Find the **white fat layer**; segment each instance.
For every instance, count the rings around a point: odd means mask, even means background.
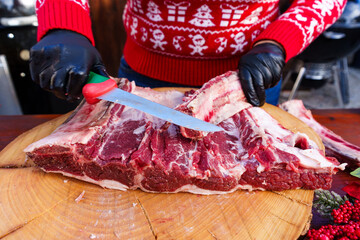
[[[175,137],[178,133],[178,127],[176,127],[176,126],[172,124],[172,125],[169,126],[167,130],[167,133],[168,131],[170,137]]]
[[[224,120],[221,124],[227,127],[224,127],[227,129],[226,132],[228,135],[233,136],[239,140],[237,141],[235,147],[237,147],[237,151],[240,153],[245,151],[239,138],[240,134],[239,128],[235,125],[233,118],[229,118],[225,120]]]
[[[237,104],[227,104],[221,107],[220,111],[218,111],[215,115],[215,117],[210,121],[214,124],[217,124],[225,120],[244,109],[251,107],[252,106],[248,103],[239,101],[238,99],[233,99],[228,101],[231,103],[238,102]]]
[[[184,95],[183,93],[174,90],[172,91],[161,92],[153,90],[149,88],[145,88],[137,87],[131,92],[134,94],[142,97],[154,102],[164,105],[168,107],[173,108],[179,104],[182,103],[182,99]]]
[[[261,108],[254,107],[247,110],[251,113],[251,118],[253,118],[257,125],[256,128],[258,128],[271,135],[277,138],[283,139],[284,138],[290,134],[291,134],[291,131],[282,127],[279,123],[278,121],[277,121],[269,115],[266,111]]]
[[[220,82],[215,82],[213,86],[214,87],[206,88],[202,89],[201,91],[199,90],[198,89],[199,93],[196,98],[189,102],[188,107],[190,109],[193,111],[195,117],[196,117],[203,120],[208,113],[212,110],[212,104],[214,100],[214,96],[215,97],[222,93],[220,92],[223,90],[220,86]]]
[[[230,176],[232,176],[236,178],[236,179],[240,179],[243,174],[246,170],[244,166],[242,165],[244,164],[237,164],[237,165],[233,167],[228,170]]]
[[[334,149],[340,149],[341,153],[342,154],[349,157],[354,159],[358,161],[359,163],[357,164],[360,164],[360,153],[359,151],[352,148],[347,148],[349,147],[344,146],[344,143],[339,142],[329,139],[327,139],[327,147],[330,146]]]
[[[129,187],[116,181],[112,180],[100,180],[98,181],[91,178],[87,176],[82,176],[74,175],[70,173],[59,171],[48,171],[44,169],[41,169],[46,172],[56,173],[60,173],[65,176],[71,177],[77,179],[95,184],[100,186],[104,188],[114,189],[119,190],[125,191],[129,189]]]
[[[319,146],[304,133],[299,132],[292,134],[289,142],[290,146],[295,146],[295,145],[299,139],[304,138],[305,138],[308,143],[310,147],[310,148],[314,149],[318,149],[320,150]]]
[[[333,132],[328,129],[326,129],[318,123],[303,117],[299,117],[299,119],[303,121],[309,126],[312,128],[319,134],[323,141],[326,146],[326,147],[330,147],[333,149],[339,149],[339,151],[346,156],[348,156],[357,160],[360,162],[360,153],[358,150],[345,146],[349,143],[339,136]],[[333,138],[326,137],[327,134]],[[337,141],[333,140],[336,139]]]
[[[142,174],[136,174],[134,177],[134,185],[136,186],[140,186],[142,181],[143,181],[144,177],[144,175]]]
[[[38,148],[46,146],[50,146],[50,147],[54,145],[64,147],[68,147],[72,145],[73,144],[86,144],[98,131],[101,127],[97,126],[93,126],[95,127],[88,127],[85,132],[85,130],[81,131],[75,131],[63,132],[59,130],[57,130],[51,134],[44,138],[40,139],[40,140],[33,143],[24,149],[24,152],[29,152],[33,151]]]
[[[325,127],[318,123],[313,117],[310,110],[306,109],[301,100],[292,100],[284,103],[280,105],[280,107],[296,117],[301,120],[314,130],[321,137],[323,142],[325,146],[334,149],[336,149],[344,155],[357,160],[360,162],[360,151],[356,149],[353,149],[357,147],[348,142],[341,137]],[[349,144],[353,147],[348,147]]]
[[[248,111],[253,114],[250,115],[255,121],[258,126],[256,128],[254,127],[259,134],[272,140],[271,144],[276,148],[293,155],[297,156],[300,162],[300,166],[307,168],[333,168],[338,167],[326,158],[321,152],[313,141],[309,141],[309,139],[306,135],[302,133],[298,133],[294,134],[290,131],[280,126],[280,124],[261,108],[252,108]],[[294,146],[297,139],[302,136],[306,136],[306,138],[313,149],[301,149]],[[281,140],[287,138],[290,134],[292,141],[290,141],[294,145],[290,146]],[[281,159],[277,156],[275,156],[279,162]]]
[[[198,145],[196,141],[195,144],[193,145],[195,145],[193,149],[187,152],[187,153],[189,157],[189,176],[194,177],[198,176],[197,175],[197,169],[193,164],[193,158],[195,157],[192,155],[196,152],[197,146]]]
[[[203,189],[198,187],[197,186],[188,184],[189,185],[185,185],[177,189],[174,193],[181,192],[187,192],[195,194],[206,195],[222,194],[226,194],[231,193],[237,190],[237,188],[236,187],[232,189],[229,191],[219,191]]]
[[[38,148],[45,146],[51,146],[55,145],[65,147],[78,143],[82,144],[86,144],[98,130],[101,126],[94,125],[100,120],[103,116],[102,123],[106,122],[109,116],[103,117],[104,111],[107,103],[104,101],[100,101],[98,104],[92,105],[86,103],[82,106],[71,120],[65,124],[59,126],[53,133],[42,139],[33,143],[23,150],[25,152],[29,152],[33,151]],[[111,108],[107,110],[110,112]]]
[[[338,168],[338,169],[343,170],[345,170],[345,167],[349,164],[345,163],[343,163],[339,165]]]
[[[265,191],[265,189],[261,188],[256,188],[249,185],[238,185],[232,189],[228,191],[220,191],[204,189],[197,187],[198,186],[187,184],[189,185],[185,185],[179,188],[173,192],[166,192],[169,193],[188,192],[190,193],[204,195],[213,195],[226,194],[234,192],[238,190],[239,189],[247,190],[249,191],[258,190]],[[140,187],[143,191],[148,192],[155,193],[157,192],[150,191],[141,187]]]
[[[250,185],[246,185],[248,184],[244,185],[238,185],[239,187],[239,189],[251,191],[256,190],[266,191],[265,190],[264,188],[257,187],[257,188]]]
[[[259,164],[258,168],[257,166],[257,172],[260,173],[264,171],[265,169],[265,168],[262,164]]]
[[[38,148],[45,146],[50,146],[50,147],[54,145],[64,147],[68,147],[72,144],[78,143],[81,144],[86,144],[96,132],[97,128],[98,127],[91,127],[85,132],[70,132],[66,133],[60,132],[56,132],[40,140],[33,143],[24,149],[24,152],[31,152]]]
[[[329,161],[321,154],[319,150],[313,149],[307,149],[305,150],[301,150],[299,151],[301,155],[306,157],[300,159],[300,163],[302,166],[310,168],[318,166],[318,167],[323,168],[334,167],[334,164]]]
[[[143,133],[145,130],[145,125],[141,125],[143,126],[140,126],[133,131],[133,133],[137,135]]]
[[[188,184],[183,186],[179,188],[173,192],[161,192],[164,193],[168,193],[187,192],[195,194],[206,195],[228,194],[240,189],[251,191],[256,190],[260,190],[264,191],[266,189],[260,188],[255,188],[250,185],[238,185],[232,189],[228,191],[219,191],[203,189],[196,186]],[[47,172],[56,173],[60,173],[65,176],[70,177],[98,185],[104,188],[119,190],[124,191],[130,189],[129,187],[116,181],[112,180],[102,180],[98,181],[91,178],[87,176],[82,176],[74,175],[70,173],[58,171],[46,171],[45,169],[41,169]],[[139,174],[135,176],[135,186],[139,186],[140,189],[146,192],[156,193],[158,192],[151,191],[141,186],[141,182],[144,177]],[[131,189],[135,189],[132,186]]]
[[[233,72],[231,76],[225,77],[221,77],[220,81],[217,77],[211,80],[206,84],[205,84],[201,90],[199,90],[195,98],[188,103],[187,107],[192,110],[194,117],[204,120],[204,119],[209,118],[208,114],[211,112],[214,114],[208,121],[214,124],[217,124],[226,119],[232,116],[243,109],[251,106],[250,104],[244,101],[245,97],[241,88],[236,72]]]

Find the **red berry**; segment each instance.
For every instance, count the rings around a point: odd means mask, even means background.
[[[333,209],[331,213],[333,217],[334,223],[342,225],[328,225],[320,227],[318,230],[312,229],[308,232],[309,239],[314,240],[360,240],[360,200],[355,200],[353,205],[350,201],[346,201],[343,205],[340,205],[338,209]]]
[[[321,234],[318,239],[321,240],[330,240],[328,236],[324,234]]]
[[[356,232],[355,230],[355,235],[360,238],[360,228],[357,228]]]

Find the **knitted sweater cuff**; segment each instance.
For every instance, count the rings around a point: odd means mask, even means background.
[[[64,29],[73,31],[81,34],[87,37],[91,42],[94,46],[94,40],[91,27],[91,21],[89,13],[84,9],[80,6],[70,1],[65,1],[49,0],[45,2],[44,6],[41,6],[37,11],[38,25],[37,40],[39,41],[49,30],[54,29]]]
[[[286,62],[293,57],[300,53],[304,47],[305,39],[304,33],[300,29],[295,23],[289,21],[285,21],[277,20],[271,24],[257,37],[253,43],[263,40],[271,40],[275,41],[281,45],[282,45],[285,51],[286,57]]]

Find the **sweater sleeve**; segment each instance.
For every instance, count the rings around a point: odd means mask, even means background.
[[[305,49],[311,42],[329,27],[339,18],[346,4],[346,0],[295,0],[287,10],[277,20],[273,22],[255,39],[254,43],[261,40],[273,40],[279,43],[284,47],[286,54],[286,61],[295,56]]]
[[[38,22],[38,29],[37,36],[38,42],[50,29],[64,29],[74,31],[79,33],[87,37],[92,43],[94,46],[94,40],[91,27],[90,11],[89,6],[88,0],[36,0],[36,11]]]

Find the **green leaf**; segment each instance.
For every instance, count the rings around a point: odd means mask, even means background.
[[[360,178],[360,167],[350,173],[351,175],[356,177]]]

